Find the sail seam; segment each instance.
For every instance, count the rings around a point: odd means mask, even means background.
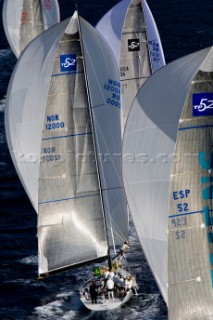
[[[56,74],[52,74],[51,78],[52,77],[63,76],[66,76],[72,74],[83,74],[83,71],[80,71],[76,72],[78,71],[74,71],[72,72],[60,73]]]
[[[197,129],[208,128],[213,127],[213,125],[202,125],[204,126],[201,125],[199,126],[195,126],[187,127],[179,128],[178,131],[182,131],[186,130]]]

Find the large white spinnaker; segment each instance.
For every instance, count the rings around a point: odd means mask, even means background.
[[[213,248],[212,244],[213,235],[212,230],[213,222],[212,217],[213,207],[212,202],[213,196],[212,189],[213,149],[212,151],[213,141],[213,47],[209,52],[192,81],[184,104],[179,124],[175,151],[176,159],[173,165],[170,183],[170,197],[168,217],[169,222],[168,227],[168,301],[169,319],[174,320],[182,319],[183,320],[194,319],[192,320],[213,319],[213,307],[212,303],[213,295]]]
[[[165,65],[165,61],[158,30],[151,12],[145,0],[132,0],[128,8],[122,30],[119,62],[121,82],[121,101],[122,107],[121,111],[122,119],[122,128],[124,129],[130,108],[137,93],[140,88],[150,75]]]
[[[199,68],[203,60],[208,53],[210,49],[208,48],[172,62],[151,76],[141,88],[133,103],[127,122],[124,134],[122,156],[124,185],[133,221],[148,262],[164,299],[167,303],[168,297],[167,290],[167,244],[168,214],[169,184],[170,180],[171,168],[173,161],[176,137],[181,111],[187,95],[189,87]]]
[[[105,223],[111,218],[113,226],[118,227],[117,241],[120,245],[128,237],[127,218],[121,173],[121,147],[120,108],[119,101],[115,100],[111,89],[119,90],[119,80],[116,62],[108,45],[101,35],[83,19],[75,13],[72,18],[64,21],[43,33],[34,40],[23,53],[18,62],[11,79],[7,95],[5,119],[7,141],[14,164],[24,187],[35,209],[39,215],[38,221],[39,255],[39,274],[43,275],[74,265],[85,263],[107,255],[108,251]]]
[[[9,43],[11,48],[16,56],[17,58],[29,42],[33,40],[37,35],[46,30],[52,26],[60,21],[60,18],[58,2],[57,0],[4,0],[3,9],[3,23],[5,32]]]
[[[106,40],[110,46],[117,61],[119,61],[120,47],[121,41],[121,37],[124,20],[125,20],[126,12],[130,3],[130,0],[122,0],[114,6],[102,17],[98,23],[97,22],[96,28],[103,36]]]

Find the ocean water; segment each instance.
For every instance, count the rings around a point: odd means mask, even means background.
[[[0,263],[1,267],[0,280],[0,319],[5,320],[13,319],[18,320],[28,319],[33,320],[57,320],[61,319],[86,320],[102,319],[113,320],[167,320],[167,309],[154,280],[139,244],[133,224],[130,225],[130,236],[131,248],[128,254],[128,261],[133,267],[137,275],[137,280],[140,287],[139,296],[134,298],[121,308],[110,312],[94,313],[87,310],[79,300],[78,290],[79,286],[87,277],[90,269],[84,267],[48,278],[42,281],[37,280],[37,217],[15,172],[8,150],[5,137],[4,118],[5,99],[9,80],[16,63],[16,59],[9,47],[3,31],[2,21],[0,21],[0,160],[0,232],[1,254]],[[167,63],[195,51],[211,46],[213,42],[213,0],[147,0],[158,26]],[[77,2],[80,15],[94,26],[102,16],[119,1],[108,0],[94,1],[79,0]],[[62,20],[72,15],[75,7],[73,0],[59,0]],[[4,1],[0,0],[0,12]]]

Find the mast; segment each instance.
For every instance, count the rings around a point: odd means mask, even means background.
[[[102,207],[104,215],[105,221],[105,228],[108,246],[109,263],[109,267],[111,265],[110,256],[109,238],[107,229],[106,212],[103,196],[101,179],[100,176],[99,163],[97,157],[97,144],[95,136],[95,129],[91,104],[90,89],[89,89],[87,73],[86,66],[84,59],[84,50],[82,41],[82,37],[80,21],[78,13],[78,10],[76,10],[78,18],[79,32],[80,41],[81,45],[82,55],[84,68],[84,72],[86,85],[88,101],[90,118],[91,122],[92,130],[92,136],[94,147],[95,159],[98,177],[99,186],[100,190]]]

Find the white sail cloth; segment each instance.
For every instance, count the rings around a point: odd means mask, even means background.
[[[183,105],[187,95],[189,87],[203,60],[209,52],[208,48],[177,60],[169,64],[151,76],[141,88],[133,103],[127,122],[124,134],[122,156],[124,185],[128,201],[135,227],[148,262],[164,299],[167,303],[167,243],[169,184],[178,125]]]
[[[40,33],[39,30],[43,31],[47,29],[60,21],[60,18],[58,2],[57,0],[39,0],[34,1],[30,0],[4,0],[3,9],[3,23],[5,32],[9,43],[11,48],[16,56],[17,58],[21,52],[20,43],[20,39],[27,38],[23,41],[28,44],[30,39],[32,41],[32,37],[36,36]],[[38,21],[38,16],[41,14],[37,11],[41,11],[42,21]],[[25,29],[24,35],[22,35],[22,25]],[[28,23],[29,25],[29,31],[26,30]],[[34,8],[35,4],[38,6]]]

